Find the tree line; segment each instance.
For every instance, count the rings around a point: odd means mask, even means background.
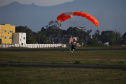
[[[85,27],[70,27],[66,30],[61,29],[59,28],[63,25],[57,21],[50,21],[47,26],[41,28],[41,30],[37,32],[32,31],[31,29],[26,26],[20,26],[16,27],[16,32],[26,32],[26,43],[29,44],[36,44],[36,43],[40,44],[53,43],[53,41],[48,38],[54,37],[58,37],[63,38],[66,36],[70,37],[72,35],[74,37],[78,37],[78,43],[90,46],[99,46],[106,42],[109,42],[111,46],[112,45],[125,45],[126,43],[126,32],[122,35],[117,31],[108,30],[100,32],[99,30],[96,30],[94,34],[93,33],[92,38],[90,35],[92,31],[93,30],[85,30]],[[63,43],[68,44],[68,40],[64,40]]]

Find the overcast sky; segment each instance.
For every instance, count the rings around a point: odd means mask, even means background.
[[[11,3],[15,1],[16,1],[22,4],[32,4],[33,3],[40,6],[52,6],[61,4],[67,2],[71,2],[75,0],[0,0],[0,6],[3,6]]]

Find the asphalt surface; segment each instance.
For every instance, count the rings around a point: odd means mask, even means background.
[[[0,51],[68,51],[71,49],[67,48],[0,48]],[[98,50],[126,50],[126,48],[78,48],[74,50],[77,51],[85,51]]]
[[[82,68],[95,69],[122,69],[126,70],[126,66],[122,65],[91,65],[77,64],[52,64],[38,63],[15,63],[1,62],[0,65],[0,67],[28,67],[26,68],[34,67],[47,68]]]

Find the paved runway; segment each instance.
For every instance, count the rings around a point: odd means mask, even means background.
[[[0,51],[69,51],[69,48],[0,48]],[[78,48],[74,50],[77,51],[85,51],[98,50],[126,50],[126,48]]]
[[[77,64],[53,64],[39,63],[15,63],[1,62],[0,65],[0,67],[28,67],[26,68],[34,67],[47,68],[82,68],[95,69],[125,69],[126,71],[126,66],[122,65],[91,65]]]

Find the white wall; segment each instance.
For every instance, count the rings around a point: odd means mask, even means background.
[[[66,44],[29,44],[19,45],[21,44],[8,45],[1,44],[0,47],[1,48],[5,48],[14,47],[18,47],[31,48],[50,48],[61,47],[65,48],[66,46]]]
[[[21,45],[25,45],[26,43],[26,33],[19,33],[19,44]]]
[[[26,33],[13,33],[13,44],[18,44],[22,45],[26,44]]]

